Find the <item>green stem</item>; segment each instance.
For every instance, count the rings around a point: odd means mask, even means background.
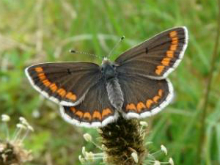
[[[215,68],[215,64],[218,54],[218,48],[220,36],[220,0],[218,0],[218,10],[217,27],[217,32],[215,42],[215,44],[212,56],[211,62],[211,66],[206,88],[204,101],[204,105],[201,113],[201,117],[199,122],[201,123],[199,139],[198,144],[197,153],[197,157],[196,164],[202,164],[202,150],[204,142],[205,137],[205,133],[206,129],[205,120],[206,118],[209,101],[210,94],[211,90],[211,86],[213,77],[213,75]]]

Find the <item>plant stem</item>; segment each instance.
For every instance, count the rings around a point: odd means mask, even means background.
[[[197,152],[197,157],[196,164],[202,164],[202,150],[204,142],[205,137],[205,133],[206,129],[205,120],[206,118],[209,101],[210,94],[211,90],[211,86],[213,77],[213,75],[215,68],[215,64],[218,54],[218,48],[220,36],[220,0],[218,0],[218,10],[217,27],[217,31],[214,48],[211,61],[211,65],[210,72],[208,77],[207,84],[205,92],[204,105],[201,113],[200,123],[201,123],[199,139],[198,143]]]

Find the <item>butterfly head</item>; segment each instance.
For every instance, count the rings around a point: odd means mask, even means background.
[[[101,70],[103,77],[107,80],[111,80],[109,79],[115,78],[116,74],[116,65],[112,62],[106,58],[104,58],[102,62],[101,69]]]

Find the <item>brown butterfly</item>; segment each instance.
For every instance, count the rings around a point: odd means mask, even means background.
[[[177,27],[163,32],[140,44],[128,50],[122,54],[113,62],[106,58],[104,58],[101,65],[88,62],[73,62],[45,63],[39,64],[28,67],[25,71],[27,76],[33,87],[43,95],[53,101],[59,104],[62,117],[68,122],[72,124],[88,127],[101,127],[116,120],[120,114],[126,119],[135,118],[144,118],[156,114],[171,102],[173,95],[173,88],[171,82],[166,78],[179,64],[183,57],[188,41],[188,33],[186,27]]]

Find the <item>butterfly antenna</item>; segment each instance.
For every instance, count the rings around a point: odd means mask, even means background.
[[[125,36],[122,36],[119,41],[118,41],[110,52],[107,56],[108,58],[113,52],[125,38]]]
[[[96,57],[100,59],[102,59],[100,57],[94,54],[89,53],[85,52],[78,51],[71,49],[69,52],[73,54],[83,54],[91,56]]]

